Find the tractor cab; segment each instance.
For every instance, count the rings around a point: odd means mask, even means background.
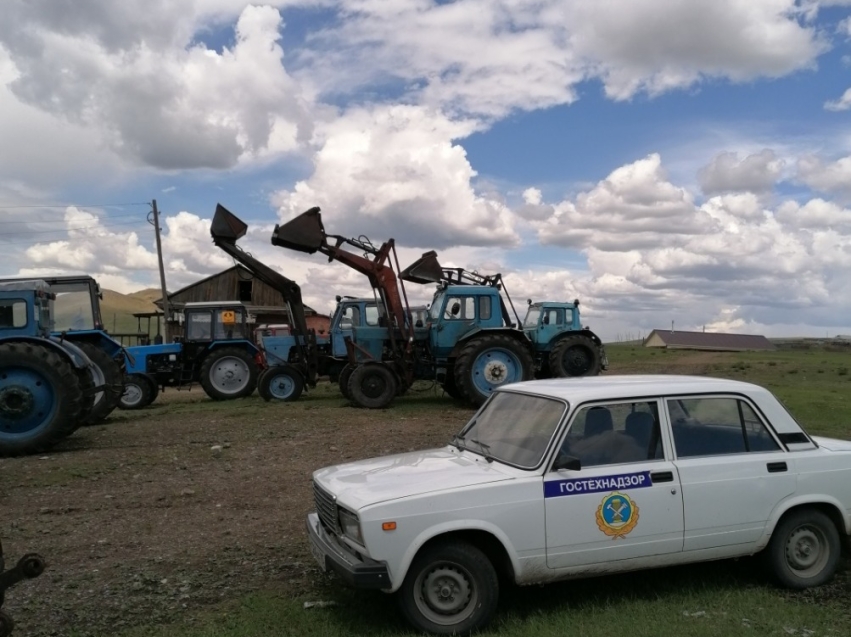
[[[458,343],[472,333],[485,329],[501,328],[506,325],[505,316],[506,312],[497,288],[488,286],[472,285],[448,285],[439,288],[434,297],[428,314],[429,342],[432,353],[439,358],[449,356]]]
[[[102,293],[96,280],[88,276],[48,276],[39,277],[39,281],[49,286],[50,291],[55,297],[52,301],[51,313],[53,320],[52,332],[89,331],[103,331],[103,322],[99,302],[102,297]],[[20,283],[27,284],[32,282],[24,279],[1,279],[0,283]]]
[[[20,336],[48,337],[51,330],[51,304],[53,296],[48,285],[42,280],[22,281],[0,283],[0,338]]]
[[[251,340],[251,329],[248,322],[248,310],[242,303],[235,302],[200,302],[186,303],[183,310],[184,320],[184,343],[200,343],[207,344],[213,341],[244,340]]]
[[[536,349],[545,350],[557,335],[567,331],[578,331],[582,330],[579,308],[579,303],[577,299],[573,303],[553,302],[542,302],[534,303],[529,299],[527,313],[523,323],[523,330],[529,338],[535,345]]]
[[[103,322],[99,302],[102,297],[102,293],[96,280],[87,276],[62,276],[43,279],[51,286],[51,290],[55,295],[53,315],[54,319],[54,331],[58,332],[77,331],[100,331],[104,330]]]

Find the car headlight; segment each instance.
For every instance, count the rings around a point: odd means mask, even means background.
[[[359,520],[356,514],[350,512],[341,508],[339,510],[339,520],[342,531],[345,536],[363,546],[363,542]]]

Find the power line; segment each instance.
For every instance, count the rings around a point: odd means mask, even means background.
[[[144,218],[130,221],[118,222],[111,224],[99,224],[67,227],[59,229],[47,230],[19,230],[7,232],[3,232],[0,236],[15,235],[48,234],[59,233],[66,233],[71,231],[98,228],[108,229],[123,226],[131,226],[135,224],[141,224],[145,222]]]
[[[31,209],[35,208],[52,209],[64,209],[69,207],[84,208],[117,208],[127,206],[150,206],[150,202],[129,202],[127,203],[99,204],[77,204],[73,203],[63,204],[51,204],[35,205],[29,204],[25,205],[11,204],[0,204],[0,210],[13,209]]]
[[[0,220],[0,225],[23,224],[34,224],[55,223],[58,221],[64,221],[64,217],[63,219],[43,220],[19,221],[4,221]],[[133,217],[143,221],[144,219],[138,216],[138,213],[128,213],[130,214],[118,215],[111,215],[107,217],[97,217],[100,219],[110,220],[112,219]]]

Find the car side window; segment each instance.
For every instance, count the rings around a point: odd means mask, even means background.
[[[583,468],[604,465],[659,460],[664,459],[656,401],[644,401],[596,405],[582,408],[575,415],[561,449],[562,454],[578,458]]]
[[[741,454],[751,452],[779,451],[780,447],[749,403],[739,398],[731,397],[704,397],[706,398],[671,399],[666,402],[671,421],[675,449],[679,458],[702,456]]]

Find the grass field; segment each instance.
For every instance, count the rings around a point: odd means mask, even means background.
[[[257,637],[271,635],[413,635],[386,594],[349,590],[336,578],[321,576],[307,552],[303,518],[311,506],[308,475],[311,470],[334,462],[443,444],[472,412],[429,389],[411,392],[387,410],[372,412],[347,408],[334,388],[326,384],[294,404],[266,403],[257,398],[221,403],[210,401],[199,392],[166,392],[165,399],[143,412],[117,412],[110,424],[85,431],[75,445],[47,460],[24,458],[0,463],[0,477],[10,489],[0,533],[18,553],[32,547],[56,558],[54,581],[35,582],[24,597],[10,595],[7,604],[21,617],[21,635],[118,635],[125,637]],[[616,634],[656,636],[798,635],[851,635],[851,575],[847,558],[833,584],[800,594],[778,589],[763,576],[757,559],[750,558],[526,588],[503,587],[497,620],[484,635],[503,637],[523,635],[609,637]],[[610,346],[610,373],[685,373],[742,379],[770,387],[810,433],[850,439],[851,352],[808,350],[742,354],[655,350],[629,346]],[[232,444],[221,458],[210,456],[210,446],[225,440]],[[70,514],[56,507],[71,499]],[[331,603],[305,609],[305,601]],[[185,579],[187,604],[180,604]],[[34,521],[28,511],[41,511]]]

